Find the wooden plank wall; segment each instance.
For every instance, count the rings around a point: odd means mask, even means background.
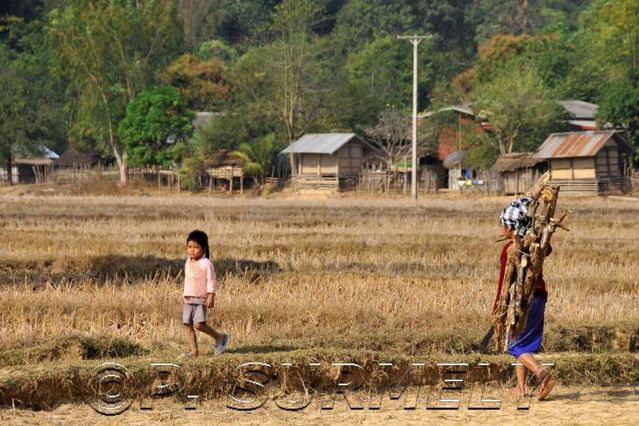
[[[550,160],[550,164],[553,182],[562,185],[562,193],[569,195],[596,195],[623,192],[629,190],[629,181],[625,176],[623,158],[615,141],[611,139],[594,157],[558,159]]]
[[[507,195],[514,195],[523,193],[534,185],[538,181],[540,174],[537,170],[530,168],[525,169],[520,169],[510,172],[505,172],[502,174],[503,184],[503,192]]]
[[[339,159],[339,173],[340,177],[357,176],[361,174],[363,157],[363,143],[357,140],[353,140],[340,149],[337,154]]]

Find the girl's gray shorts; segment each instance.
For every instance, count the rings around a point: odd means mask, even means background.
[[[202,304],[183,304],[183,324],[189,325],[195,322],[206,323],[206,305]]]

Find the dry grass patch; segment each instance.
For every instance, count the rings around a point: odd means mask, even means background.
[[[9,354],[11,350],[53,346],[68,339],[120,339],[148,353],[174,356],[187,346],[180,321],[183,259],[186,233],[197,227],[208,232],[220,280],[219,298],[210,322],[232,334],[231,350],[264,354],[282,347],[288,351],[326,348],[379,351],[408,355],[473,352],[489,323],[498,272],[497,215],[508,199],[464,199],[428,198],[416,204],[395,200],[348,200],[304,201],[257,199],[220,199],[183,195],[175,197],[133,197],[5,196],[0,199],[0,354],[6,364],[26,364],[39,359]],[[553,252],[544,268],[550,294],[547,310],[546,351],[636,351],[639,329],[639,220],[639,202],[566,199],[558,206],[572,209],[568,225],[573,231],[556,235]]]

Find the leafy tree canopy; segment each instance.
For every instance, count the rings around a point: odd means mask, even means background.
[[[160,77],[160,82],[175,87],[179,92],[189,107],[195,110],[206,111],[219,111],[225,103],[230,94],[231,88],[226,79],[226,66],[221,60],[214,58],[206,60],[199,59],[190,54],[184,54],[170,64]]]
[[[134,166],[158,165],[166,167],[172,165],[174,158],[172,150],[173,146],[186,140],[192,133],[191,121],[194,115],[186,107],[177,91],[171,87],[163,86],[149,89],[142,92],[132,100],[127,109],[126,115],[119,125],[118,132],[129,156],[129,163]]]

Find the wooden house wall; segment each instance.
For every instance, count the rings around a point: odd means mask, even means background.
[[[502,172],[503,186],[503,190],[504,194],[519,194],[523,193],[534,185],[538,180],[541,175],[535,168],[526,168],[513,171]]]
[[[623,159],[618,151],[618,147],[614,140],[609,140],[604,146],[596,155],[595,160],[596,176],[600,179],[614,179],[624,177],[623,163]]]
[[[561,180],[574,179],[596,179],[596,173],[594,157],[589,157],[587,158],[573,158],[551,159],[550,162],[550,166],[553,179]]]
[[[299,174],[303,175],[328,176],[335,176],[339,173],[340,177],[360,175],[363,161],[363,143],[357,140],[353,140],[341,148],[334,155],[322,154],[308,154],[310,153],[299,154]]]
[[[315,175],[319,174],[320,170],[320,154],[312,154],[307,153],[303,154],[300,154],[300,162],[299,160],[300,168],[300,174],[305,175]]]
[[[336,154],[339,159],[339,177],[352,176],[356,176],[361,173],[363,158],[363,143],[357,140],[353,140],[341,148],[340,148]]]
[[[430,174],[431,178],[436,180],[436,188],[439,189],[448,187],[448,170],[443,166],[441,161],[432,164],[420,165],[421,170],[425,171]]]
[[[595,156],[584,158],[551,159],[550,164],[553,180],[561,184],[563,193],[574,193],[580,195],[593,195],[627,191],[624,167],[624,156],[619,150],[619,146],[615,140],[611,138],[599,151]]]

